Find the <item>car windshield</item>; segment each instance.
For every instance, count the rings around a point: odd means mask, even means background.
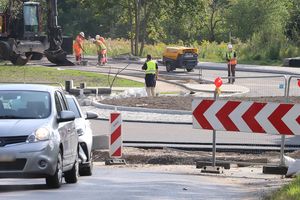
[[[74,99],[70,97],[67,97],[67,99],[69,106],[70,110],[74,112],[75,116],[75,118],[81,118],[80,111],[79,113],[79,108],[77,106],[77,104],[76,104]]]
[[[32,91],[0,91],[0,119],[36,119],[47,118],[50,114],[50,96],[48,92]]]

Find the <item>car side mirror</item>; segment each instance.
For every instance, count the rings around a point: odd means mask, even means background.
[[[61,111],[57,119],[57,121],[58,123],[63,122],[73,121],[75,119],[75,115],[73,111],[70,111],[64,110],[62,111]]]
[[[98,114],[94,112],[88,111],[86,113],[86,119],[93,119],[98,118]]]

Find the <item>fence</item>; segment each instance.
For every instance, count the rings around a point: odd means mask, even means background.
[[[299,95],[300,91],[297,80],[300,77],[294,76],[289,77],[284,75],[277,75],[273,76],[258,76],[236,77],[235,85],[227,84],[223,84],[221,88],[225,92],[221,92],[219,99],[224,100],[252,101],[259,102],[287,102],[300,103],[300,99],[295,96]],[[246,159],[252,163],[257,163],[264,162],[261,164],[265,164],[266,160],[260,158],[261,152],[264,151],[275,150],[280,151],[280,154],[276,157],[278,158],[270,161],[273,163],[279,165],[283,165],[283,156],[284,150],[292,151],[293,150],[300,149],[299,143],[300,139],[296,140],[297,136],[291,136],[273,135],[249,133],[236,132],[236,135],[232,132],[229,133],[225,131],[218,131],[216,135],[217,150],[220,149],[225,150],[228,144],[227,150],[236,151],[237,150],[242,153],[250,153],[251,155],[255,154],[258,156],[253,156],[253,159]],[[238,158],[228,158],[234,161],[243,161]],[[222,78],[225,83],[228,77],[222,77]],[[285,144],[286,140],[288,144]]]

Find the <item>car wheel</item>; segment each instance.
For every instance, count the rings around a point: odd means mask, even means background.
[[[56,170],[55,174],[52,176],[50,176],[46,177],[46,183],[48,187],[53,188],[59,188],[61,186],[62,182],[62,174],[63,164],[61,151],[59,151],[57,159],[57,163]]]
[[[64,173],[64,176],[66,183],[76,183],[78,181],[79,173],[78,155],[78,152],[76,158],[76,159],[71,170]]]
[[[170,62],[167,62],[166,65],[166,71],[168,72],[172,71],[172,66]]]
[[[90,176],[92,175],[93,167],[93,154],[91,151],[90,158],[90,163],[86,166],[82,166],[84,167],[79,168],[79,172],[80,176]]]

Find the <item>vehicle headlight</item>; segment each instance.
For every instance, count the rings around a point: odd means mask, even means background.
[[[78,136],[80,136],[84,134],[84,132],[82,128],[78,128],[77,131]]]
[[[43,127],[38,129],[34,132],[34,133],[28,136],[27,141],[27,142],[31,143],[33,142],[42,141],[49,140],[50,138],[50,132],[47,128]]]

